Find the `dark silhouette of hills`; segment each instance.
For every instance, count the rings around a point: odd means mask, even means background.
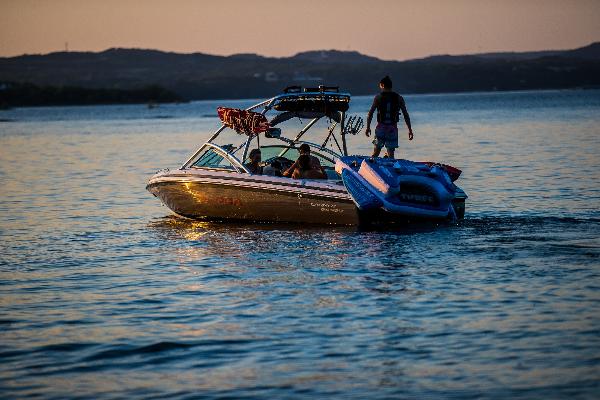
[[[438,55],[421,59],[425,61],[443,60],[457,62],[472,61],[476,59],[499,60],[532,60],[547,57],[577,58],[585,60],[600,60],[600,41],[584,47],[572,50],[556,50],[525,52],[507,52],[485,53],[470,55],[461,55],[457,56],[445,55]]]
[[[305,61],[317,63],[325,63],[329,64],[336,63],[348,63],[352,64],[367,63],[372,63],[381,61],[380,59],[373,57],[364,55],[358,52],[354,51],[323,50],[322,50],[320,51],[308,51],[299,53],[291,57],[291,59],[299,61]]]
[[[415,93],[580,88],[600,87],[600,41],[578,49],[559,51],[489,53],[466,55],[438,55],[416,60],[400,61],[383,60],[351,51],[326,50],[305,52],[284,58],[266,57],[255,54],[238,54],[230,56],[219,56],[200,53],[185,54],[139,49],[111,49],[101,52],[60,52],[43,55],[27,55],[0,59],[0,82],[25,83],[41,86],[118,90],[135,90],[154,85],[172,92],[185,99],[253,98],[270,96],[290,85],[312,86],[322,83],[337,85],[355,95],[375,93],[380,78],[388,74],[394,79],[394,88],[403,93]]]
[[[173,92],[157,86],[150,86],[133,89],[110,89],[88,88],[68,86],[39,86],[29,83],[13,83],[0,89],[0,109],[13,107],[34,106],[68,105],[125,104],[148,103],[148,104],[180,102],[184,100]]]

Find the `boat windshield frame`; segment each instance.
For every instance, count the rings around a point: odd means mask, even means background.
[[[198,156],[202,155],[206,148],[210,148],[214,149],[216,153],[222,156],[227,159],[238,172],[243,173],[251,173],[244,165],[233,153],[222,147],[213,143],[206,142],[202,145],[198,151]],[[193,161],[195,162],[190,164],[190,167],[195,168],[219,169],[221,168],[198,167],[194,167],[194,163],[198,161],[202,157],[197,157],[197,159]]]
[[[182,170],[190,167],[196,162],[206,146],[211,146],[224,155],[237,168],[244,172],[249,173],[248,169],[242,164],[246,158],[252,141],[256,138],[259,149],[260,147],[260,134],[250,135],[237,147],[233,151],[229,151],[218,145],[211,143],[228,127],[223,123],[200,148],[197,149],[193,154],[179,169]],[[301,144],[307,144],[313,149],[318,152],[325,152],[337,159],[342,155],[348,156],[344,126],[346,115],[346,111],[338,111],[341,114],[339,126],[339,134],[341,141],[341,146],[337,140],[334,131],[336,126],[334,125],[327,133],[332,136],[341,152],[341,155],[323,146],[327,141],[321,146],[315,143],[300,140],[308,130],[322,118],[328,116],[324,113],[313,118],[297,133],[294,139],[282,137],[276,137],[288,145],[288,149],[296,148]],[[322,99],[332,98],[343,99],[349,103],[351,96],[349,93],[342,93],[330,91],[318,91],[286,93],[281,94],[257,103],[245,109],[245,111],[253,111],[262,107],[260,113],[264,115],[275,107],[281,100],[288,101],[293,98],[303,99],[312,96]],[[233,154],[238,151],[243,147],[244,149],[241,161]]]

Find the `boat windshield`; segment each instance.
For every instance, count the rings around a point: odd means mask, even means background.
[[[269,145],[260,147],[261,152],[262,164],[264,166],[274,165],[274,161],[279,163],[278,169],[279,167],[283,172],[290,167],[297,160],[300,155],[297,148],[289,147],[289,145]],[[339,180],[339,176],[335,171],[335,160],[329,155],[324,155],[312,149],[310,154],[318,158],[329,180]]]
[[[207,168],[222,169],[231,170],[235,171],[236,169],[229,160],[222,155],[219,151],[212,147],[208,147],[200,156],[196,162],[191,167],[202,168]],[[226,147],[227,150],[231,147]]]

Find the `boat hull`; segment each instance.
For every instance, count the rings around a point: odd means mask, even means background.
[[[388,213],[383,210],[374,210],[362,211],[358,209],[343,185],[329,181],[300,180],[226,172],[183,170],[172,172],[160,173],[151,178],[146,188],[150,192],[175,213],[184,217],[201,220],[240,221],[345,225],[360,225],[397,223],[405,224],[427,220],[432,218],[410,217]],[[464,199],[456,197],[453,202],[458,218],[464,217]]]
[[[261,179],[249,179],[230,177],[230,181],[225,183],[223,179],[205,176],[199,179],[187,177],[164,179],[152,179],[146,188],[157,197],[176,214],[193,219],[216,220],[245,220],[250,221],[348,225],[355,225],[359,223],[358,211],[349,196],[345,194],[342,186],[333,190],[329,190],[305,184],[301,181],[291,186],[287,182],[269,181]],[[273,178],[289,180],[284,178]]]

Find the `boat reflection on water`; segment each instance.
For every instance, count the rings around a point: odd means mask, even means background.
[[[303,272],[307,269],[332,270],[370,268],[392,268],[401,267],[395,255],[405,246],[410,249],[421,235],[434,232],[438,236],[446,237],[454,228],[433,223],[413,224],[409,226],[334,226],[312,225],[300,226],[295,224],[275,223],[244,223],[224,221],[201,221],[173,216],[168,216],[152,220],[148,224],[148,231],[156,235],[156,243],[165,244],[168,251],[167,257],[173,257],[178,264],[188,269],[207,267],[229,274],[241,269],[252,268],[275,270],[283,270],[296,269]],[[389,262],[382,263],[380,259],[389,253]]]
[[[346,251],[348,244],[357,239],[358,231],[355,227],[339,226],[328,227],[317,225],[303,227],[291,224],[256,223],[246,224],[223,221],[200,221],[174,216],[168,216],[148,222],[149,231],[156,234],[158,243],[168,243],[169,257],[173,256],[180,266],[192,270],[207,267],[214,273],[218,271],[228,274],[245,274],[247,269],[266,269],[274,272],[293,269],[300,273],[307,269],[316,269],[333,270],[344,268],[353,256],[352,252]],[[365,245],[370,241],[362,239]]]
[[[434,221],[423,221],[408,225],[374,225],[352,226],[337,225],[331,226],[317,225],[300,225],[285,223],[263,223],[222,220],[204,221],[170,215],[151,220],[148,224],[149,231],[153,231],[163,240],[178,240],[188,242],[199,242],[210,239],[219,241],[211,244],[220,246],[229,245],[231,241],[242,241],[257,246],[259,251],[262,243],[267,243],[266,249],[271,249],[274,242],[281,240],[288,240],[293,237],[298,243],[318,235],[327,235],[327,245],[335,245],[341,241],[345,242],[355,234],[369,232],[374,234],[381,233],[396,235],[409,235],[437,231],[445,225]],[[459,221],[458,226],[462,226],[465,222]]]

